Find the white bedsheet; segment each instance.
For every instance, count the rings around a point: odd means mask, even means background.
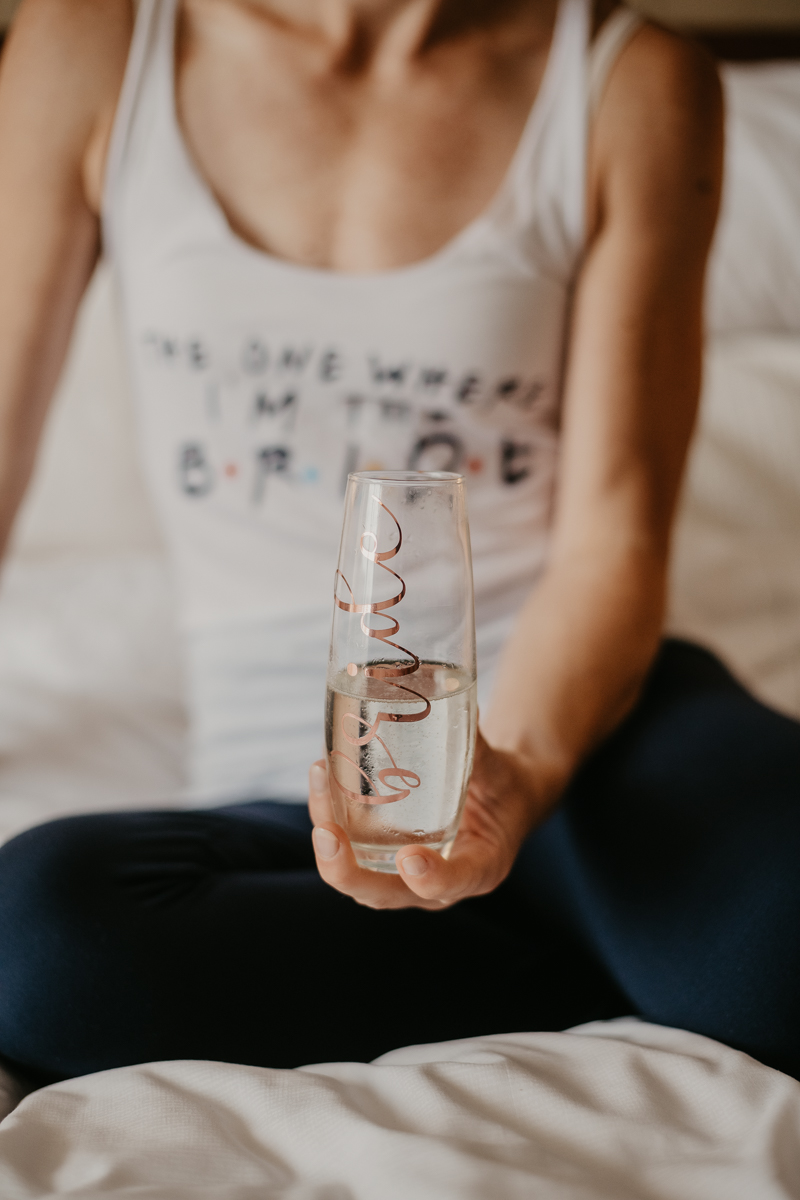
[[[0,1126],[0,1195],[6,1200],[60,1196],[141,1200],[590,1200],[786,1200],[800,1196],[800,1084],[706,1038],[629,1021],[588,1025],[570,1033],[505,1035],[399,1050],[372,1064],[329,1064],[285,1072],[206,1062],[172,1062],[125,1068],[56,1085],[29,1096]]]

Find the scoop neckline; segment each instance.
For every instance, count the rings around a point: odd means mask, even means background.
[[[285,274],[310,279],[323,284],[335,283],[362,286],[373,283],[383,283],[426,274],[443,265],[465,245],[493,224],[511,194],[524,162],[541,135],[546,104],[553,85],[555,63],[561,46],[568,7],[577,0],[559,0],[542,78],[509,164],[494,195],[486,207],[433,253],[411,263],[395,267],[363,272],[311,266],[280,257],[250,242],[235,230],[221,202],[199,168],[188,145],[178,116],[175,59],[176,21],[180,0],[167,0],[168,36],[165,40],[169,124],[187,171],[208,207],[212,210],[230,242],[241,252]]]

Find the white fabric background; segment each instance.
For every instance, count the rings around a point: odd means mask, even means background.
[[[720,335],[710,340],[706,357],[706,380],[698,430],[691,454],[674,544],[669,631],[697,640],[715,650],[756,694],[773,706],[800,719],[800,334]]]
[[[800,92],[800,70],[795,62],[729,66],[723,73],[727,114],[725,185],[722,208],[708,280],[708,324],[712,333],[800,332]]]

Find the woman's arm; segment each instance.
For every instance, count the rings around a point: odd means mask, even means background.
[[[590,167],[590,203],[595,231],[576,294],[566,385],[560,482],[549,570],[520,618],[504,654],[484,732],[491,743],[547,766],[558,792],[583,757],[629,711],[661,637],[670,531],[700,389],[702,358],[702,311],[705,264],[717,214],[721,175],[721,97],[716,72],[704,53],[658,30],[645,27],[619,64],[601,104]]]
[[[312,816],[335,837],[339,848],[327,859],[317,832],[318,864],[325,880],[369,905],[434,907],[494,889],[507,874],[523,838],[551,810],[580,761],[625,715],[634,702],[661,635],[671,523],[696,410],[701,376],[703,279],[719,201],[722,158],[722,102],[715,67],[700,50],[656,28],[645,27],[622,54],[601,104],[592,141],[589,202],[592,236],[576,293],[566,382],[562,454],[552,550],[547,573],[518,620],[502,659],[490,712],[486,715],[463,822],[449,862],[429,850],[411,846],[398,854],[401,875],[379,877],[358,868],[341,830],[333,824],[324,775],[312,768]]]
[[[25,0],[3,50],[0,83],[0,550],[4,547],[31,473],[42,424],[66,353],[77,307],[96,260],[99,246],[98,176],[125,65],[131,20],[126,0]]]

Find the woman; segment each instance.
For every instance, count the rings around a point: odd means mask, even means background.
[[[24,833],[0,851],[0,1052],[41,1081],[147,1059],[193,1057],[282,1066],[333,1058],[366,1059],[402,1043],[522,1028],[550,1028],[630,1012],[719,1037],[791,1072],[800,1069],[793,920],[800,727],[755,703],[705,651],[661,640],[669,531],[699,392],[703,276],[720,190],[721,101],[715,70],[698,49],[606,2],[539,0],[142,0],[134,25],[127,0],[26,0],[6,51],[0,90],[3,470],[1,515],[7,529],[27,481],[44,412],[101,235],[118,273],[146,463],[176,567],[191,675],[197,792],[228,808],[73,818]],[[349,469],[458,466],[469,478],[482,683],[483,729],[462,828],[449,861],[416,845],[401,850],[396,877],[361,871],[332,815],[324,761],[310,768],[315,862],[305,810],[270,801],[298,798],[320,737],[322,684],[343,481]]]

